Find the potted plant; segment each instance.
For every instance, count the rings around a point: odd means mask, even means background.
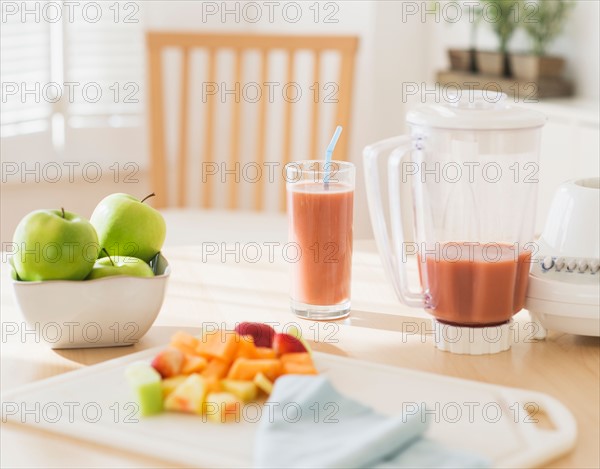
[[[530,2],[523,6],[525,10],[522,15],[521,25],[532,43],[532,51],[527,54],[511,54],[511,68],[516,79],[535,80],[541,77],[555,77],[560,75],[564,67],[564,58],[546,55],[547,45],[560,35],[571,10],[575,6],[574,2],[563,0],[556,0],[550,1],[538,0],[534,3]]]
[[[481,74],[499,76],[511,76],[510,64],[508,52],[508,44],[519,23],[518,19],[520,11],[520,6],[523,0],[481,0],[482,6],[482,18],[489,23],[499,40],[499,52],[483,51],[477,51],[477,61]]]
[[[476,52],[477,34],[482,16],[482,11],[481,7],[474,7],[472,11],[467,12],[468,17],[471,22],[470,29],[470,49],[464,49],[452,48],[448,49],[448,55],[450,62],[451,70],[464,71],[473,73],[477,73],[478,69],[476,58]]]

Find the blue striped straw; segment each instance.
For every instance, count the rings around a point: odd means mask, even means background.
[[[326,190],[329,183],[331,162],[332,160],[332,155],[338,140],[342,131],[342,126],[338,125],[328,146],[326,150],[326,155],[324,168],[325,170],[324,182]]]

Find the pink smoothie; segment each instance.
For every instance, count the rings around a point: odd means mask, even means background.
[[[308,182],[295,184],[288,190],[289,230],[290,242],[297,243],[301,250],[300,260],[292,265],[292,286],[291,295],[294,300],[311,305],[334,305],[350,299],[350,287],[353,231],[353,190],[350,186],[340,183],[329,183],[326,191],[323,183]]]

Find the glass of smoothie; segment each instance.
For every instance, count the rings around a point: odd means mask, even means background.
[[[355,166],[350,162],[308,160],[288,164],[286,168],[287,203],[289,234],[289,242],[295,246],[298,252],[297,259],[291,260],[291,309],[297,315],[304,318],[316,320],[329,320],[342,318],[349,314],[351,305],[350,294],[353,232],[353,203],[355,183]]]

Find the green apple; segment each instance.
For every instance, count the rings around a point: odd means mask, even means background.
[[[119,256],[101,258],[96,261],[86,280],[90,280],[100,278],[112,276],[153,277],[154,273],[148,264],[140,259],[132,257]]]
[[[73,213],[62,210],[38,210],[30,213],[21,220],[16,229],[13,238],[17,250],[13,256],[14,268],[20,280],[29,281],[58,280],[82,280],[89,274],[100,251],[97,234],[94,228],[89,221]]]
[[[156,210],[143,202],[153,194],[141,200],[141,201],[130,195],[122,193],[115,193],[104,198],[95,209],[90,220],[97,232],[101,248],[105,248],[111,256],[127,256],[136,257],[148,262],[161,250],[166,234],[166,224],[161,214]]]

